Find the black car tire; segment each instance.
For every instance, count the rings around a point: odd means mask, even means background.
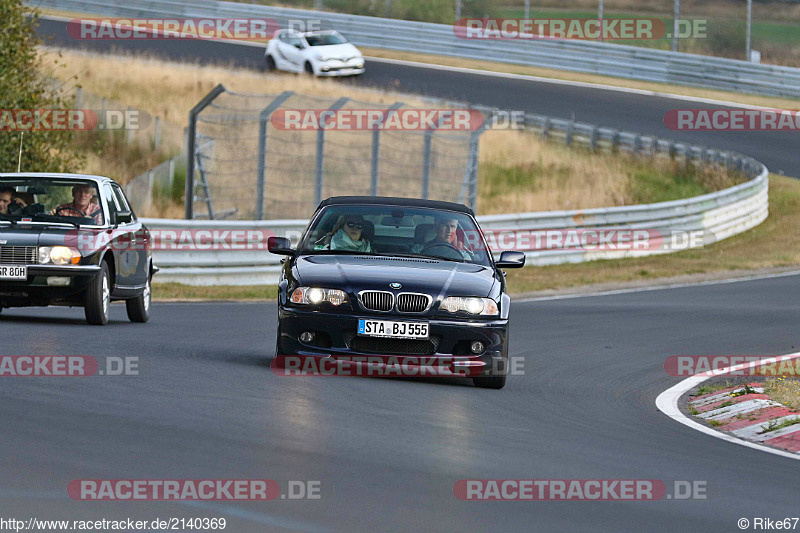
[[[271,55],[267,55],[265,62],[265,65],[266,71],[271,72],[276,70],[276,64],[274,59]]]
[[[479,388],[498,389],[502,389],[506,383],[506,375],[508,371],[508,359],[505,353],[503,355],[503,367],[502,374],[498,375],[493,375],[490,373],[473,378],[474,385]]]
[[[313,67],[310,62],[306,62],[304,68],[305,73],[310,75],[314,75],[314,72]]]
[[[151,282],[152,276],[148,275],[145,287],[143,290],[142,294],[134,298],[126,300],[126,308],[128,317],[131,322],[146,323],[149,318],[149,311],[151,303]]]
[[[101,271],[97,273],[91,281],[84,295],[85,303],[84,301],[85,316],[88,323],[95,325],[104,325],[108,323],[110,302],[111,284],[109,268],[107,262],[103,261],[101,264]]]

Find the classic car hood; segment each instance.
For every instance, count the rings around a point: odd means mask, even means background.
[[[434,297],[451,295],[488,297],[494,282],[494,273],[491,268],[475,264],[420,258],[399,258],[384,256],[352,255],[302,255],[296,258],[295,268],[300,282],[306,286],[319,286],[329,288],[341,288],[351,294],[365,289],[380,290],[390,290],[389,283],[402,283],[402,291],[427,293]]]
[[[14,226],[0,225],[0,246],[48,246],[65,245],[79,248],[84,254],[91,252],[102,239],[103,230],[79,230],[73,227],[63,227],[40,225],[27,225],[23,223],[18,223]]]
[[[360,55],[360,53],[351,43],[343,43],[345,44],[315,46],[311,47],[311,51],[317,54],[327,57],[340,59],[344,58],[348,59],[352,57]]]

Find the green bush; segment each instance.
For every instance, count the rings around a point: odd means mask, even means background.
[[[39,43],[35,33],[36,17],[26,17],[27,7],[17,0],[0,0],[0,17],[2,24],[0,35],[0,110],[66,109],[68,103],[52,91],[37,69],[40,64],[36,48]],[[64,172],[77,171],[84,160],[69,149],[74,132],[64,131],[32,131],[24,134],[21,166],[24,171],[47,172]],[[16,171],[17,166],[21,133],[16,131],[0,130],[0,171]]]

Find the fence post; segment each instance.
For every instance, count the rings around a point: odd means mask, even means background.
[[[596,151],[598,146],[598,127],[595,125],[592,126],[591,137],[591,149],[592,151]]]
[[[279,95],[266,107],[259,113],[258,151],[257,185],[255,208],[254,211],[256,220],[262,220],[265,194],[266,151],[267,133],[267,124],[272,113],[282,105],[287,99],[295,94],[293,91],[285,91]]]
[[[82,109],[83,101],[82,87],[77,87],[76,90],[76,109]]]
[[[574,121],[570,121],[568,124],[565,136],[565,142],[566,146],[570,146],[572,142],[573,138],[573,134],[574,126],[575,125]]]
[[[317,135],[316,158],[315,197],[315,208],[322,200],[323,173],[324,169],[324,129],[321,123]],[[346,104],[351,99],[347,97],[343,97],[334,102],[332,106],[328,108],[328,111],[334,111],[338,110]]]
[[[371,179],[370,194],[373,196],[377,196],[378,183],[379,161],[380,135],[380,127],[376,127],[372,133],[371,162]],[[404,105],[402,102],[395,102],[388,110],[384,112],[381,125],[390,114]]]
[[[550,118],[546,117],[543,124],[542,129],[541,137],[544,139],[547,139],[549,134],[550,122]]]
[[[189,124],[187,132],[187,158],[185,188],[185,218],[190,221],[193,217],[194,177],[195,163],[196,135],[197,115],[204,109],[220,94],[226,90],[222,84],[219,84],[189,111]]]
[[[160,117],[155,117],[155,122],[154,145],[154,150],[158,150],[161,140],[161,121]]]

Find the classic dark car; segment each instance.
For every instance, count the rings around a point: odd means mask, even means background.
[[[357,356],[381,356],[398,362],[449,369],[453,376],[470,376],[476,386],[499,389],[505,385],[507,372],[509,299],[502,269],[523,267],[525,256],[520,252],[505,251],[495,262],[470,208],[460,204],[418,199],[379,197],[334,197],[321,202],[295,250],[287,238],[271,237],[267,245],[272,253],[286,255],[279,284],[276,360],[284,369],[288,357],[361,361]]]
[[[151,279],[157,269],[152,262],[149,231],[136,217],[121,187],[108,177],[72,174],[23,173],[19,174],[0,174],[0,309],[12,307],[60,305],[84,307],[86,320],[91,324],[102,325],[108,323],[110,302],[114,300],[125,300],[129,319],[134,322],[147,322],[150,313]]]

